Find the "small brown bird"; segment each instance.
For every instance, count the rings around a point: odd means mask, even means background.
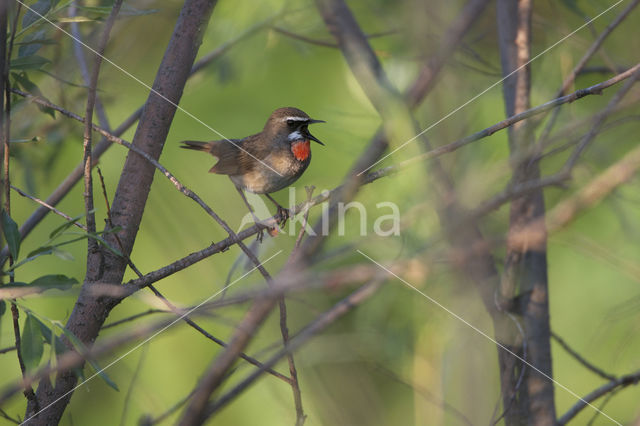
[[[182,148],[208,152],[219,160],[210,170],[211,173],[228,175],[253,215],[253,210],[242,191],[245,190],[257,194],[263,194],[276,205],[282,224],[289,218],[289,211],[276,202],[269,194],[287,187],[296,181],[309,166],[311,159],[310,140],[325,145],[309,133],[308,124],[321,123],[325,121],[312,119],[304,112],[297,108],[286,107],[277,109],[272,113],[261,132],[241,139],[220,140],[208,142],[184,141]],[[254,214],[254,220],[258,221]]]

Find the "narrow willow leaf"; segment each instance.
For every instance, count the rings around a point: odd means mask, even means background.
[[[56,275],[46,275],[38,278],[31,282],[30,285],[33,286],[48,287],[52,288],[65,289],[79,282],[74,278],[72,278],[59,274]]]
[[[5,210],[2,210],[1,215],[1,223],[3,232],[13,259],[17,259],[18,258],[21,239],[18,227],[17,225]]]
[[[31,138],[13,139],[10,139],[10,143],[22,143],[33,142],[37,142],[41,140],[41,137],[37,136],[35,136]]]
[[[56,228],[50,233],[49,238],[52,239],[56,237],[66,230],[67,229],[74,225],[74,223],[78,221],[80,219],[85,216],[84,212],[83,214],[79,215],[68,220],[63,224]]]
[[[19,70],[34,69],[39,69],[44,65],[51,62],[45,58],[38,55],[32,55],[24,57],[18,58],[11,61],[10,68]]]
[[[60,23],[75,23],[88,22],[92,22],[96,20],[83,16],[76,16],[74,17],[63,17],[56,20]]]
[[[27,371],[34,371],[38,366],[42,357],[44,349],[44,344],[38,320],[31,314],[27,313],[27,317],[24,324],[21,338],[20,351]]]
[[[45,16],[49,11],[53,5],[51,0],[39,0],[34,4],[29,6],[30,9],[26,11],[23,17],[22,21],[22,25],[23,29],[31,25],[36,22],[40,19],[43,19],[39,15]]]
[[[111,379],[102,369],[96,361],[88,358],[86,359],[96,372],[101,379],[109,386],[113,388],[114,390],[119,391],[119,389],[115,383]],[[87,353],[84,345],[72,332],[65,328],[61,325],[57,325],[74,346],[77,351],[82,354]]]

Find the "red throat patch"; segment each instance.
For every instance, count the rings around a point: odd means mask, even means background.
[[[292,152],[297,160],[301,161],[305,161],[309,156],[311,152],[310,149],[310,140],[304,141],[297,141],[292,144],[291,148]]]

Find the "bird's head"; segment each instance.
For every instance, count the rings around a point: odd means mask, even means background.
[[[306,113],[299,109],[291,107],[286,107],[277,109],[272,113],[265,125],[263,132],[270,137],[288,141],[291,143],[301,141],[312,140],[324,146],[324,144],[310,133],[308,129],[309,125],[315,123],[324,123],[324,121],[310,118]]]

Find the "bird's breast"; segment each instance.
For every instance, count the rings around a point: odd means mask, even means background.
[[[300,161],[305,161],[309,157],[311,153],[310,147],[310,143],[309,139],[304,141],[297,141],[291,144],[291,150],[295,158]]]

